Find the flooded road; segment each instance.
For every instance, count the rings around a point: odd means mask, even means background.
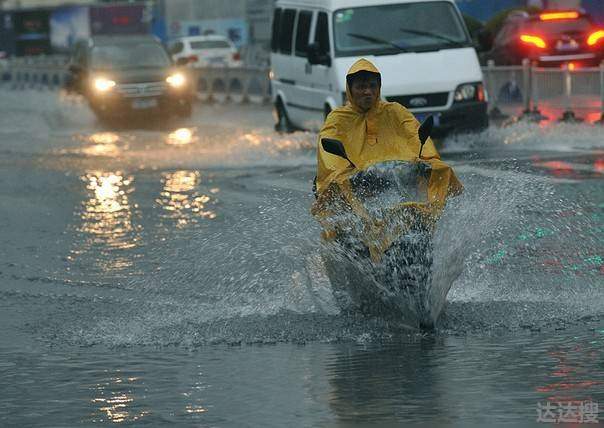
[[[315,135],[301,132],[281,137],[272,131],[270,111],[267,107],[227,105],[198,106],[192,119],[159,126],[109,128],[99,125],[81,100],[51,92],[0,90],[0,237],[0,426],[60,426],[144,422],[156,426],[365,426],[369,424],[481,426],[506,422],[524,426],[535,425],[545,403],[604,404],[604,134],[601,128],[585,125],[539,126],[527,123],[444,141],[442,158],[452,164],[465,186],[465,195],[450,202],[435,237],[435,280],[452,286],[435,334],[412,334],[393,322],[340,313],[319,255],[319,228],[309,213],[315,164]]]

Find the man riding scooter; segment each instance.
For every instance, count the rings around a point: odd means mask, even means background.
[[[329,114],[319,135],[316,187],[317,198],[311,212],[322,225],[324,242],[333,243],[350,254],[345,257],[354,265],[369,264],[361,269],[361,276],[371,276],[373,282],[392,289],[429,287],[431,273],[409,274],[419,264],[429,271],[432,265],[431,240],[432,232],[449,196],[460,194],[463,188],[452,169],[443,162],[427,134],[420,139],[420,125],[411,112],[398,103],[386,102],[380,99],[381,76],[377,68],[369,61],[360,58],[350,69],[346,77],[348,104],[334,110]],[[391,190],[396,198],[387,201],[379,197]],[[333,284],[334,277],[345,274],[329,274]]]

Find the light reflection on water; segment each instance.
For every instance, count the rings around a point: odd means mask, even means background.
[[[90,142],[97,144],[114,144],[119,141],[119,136],[116,134],[112,132],[99,132],[101,133],[96,133],[91,135],[89,138]]]
[[[190,414],[197,414],[204,413],[208,410],[200,406],[191,405],[187,405],[185,411]]]
[[[556,177],[574,179],[600,179],[604,173],[604,157],[600,156],[594,158],[581,161],[578,158],[571,161],[556,159],[541,159],[536,155],[531,158],[533,166],[546,172]]]
[[[118,144],[120,142],[120,138],[117,134],[110,132],[103,132],[90,135],[85,142],[89,143],[82,148],[82,153],[91,156],[99,156],[116,157],[121,153],[122,149]]]
[[[91,400],[92,406],[95,410],[91,416],[93,422],[102,422],[106,420],[114,423],[129,422],[137,421],[145,416],[150,414],[150,410],[137,410],[138,404],[135,400],[135,395],[133,391],[138,385],[139,378],[135,377],[121,378],[123,377],[114,377],[105,382],[101,383],[94,386],[95,398]]]
[[[308,136],[309,134],[304,133],[288,136],[288,138],[284,138],[281,136],[278,138],[271,134],[266,134],[260,131],[246,132],[238,137],[238,142],[243,145],[255,148],[262,148],[264,154],[274,156],[278,154],[290,151],[295,151],[301,149],[313,149],[314,140]]]
[[[140,239],[139,235],[141,226],[134,223],[134,212],[138,207],[130,202],[129,195],[134,191],[133,177],[125,175],[120,171],[90,171],[80,178],[85,182],[89,197],[82,203],[82,209],[78,214],[82,224],[76,229],[84,235],[84,239],[80,246],[73,250],[70,259],[74,259],[83,254],[96,251],[93,258],[97,266],[105,271],[123,270],[132,267],[133,261],[126,250],[130,250],[138,246]],[[118,254],[114,252],[120,250]]]
[[[87,155],[94,156],[101,156],[116,157],[120,152],[117,146],[112,144],[107,145],[95,145],[86,147],[82,149],[82,152]]]
[[[205,413],[209,410],[205,402],[207,398],[206,395],[211,387],[206,381],[207,376],[200,369],[203,367],[199,366],[197,368],[198,371],[197,376],[198,377],[190,387],[189,391],[183,393],[183,396],[189,400],[189,403],[185,405],[185,414],[200,415]]]
[[[118,273],[135,274],[133,270],[135,259],[141,256],[134,251],[141,246],[142,215],[137,204],[130,201],[134,190],[134,177],[118,171],[90,171],[81,177],[86,187],[87,195],[76,215],[79,223],[76,227],[82,238],[76,242],[67,259],[72,262],[90,263],[103,273]],[[170,172],[165,172],[161,174],[162,191],[155,201],[161,210],[160,219],[169,221],[169,226],[179,229],[197,223],[202,219],[211,220],[218,217],[212,206],[216,203],[216,196],[221,190],[217,187],[211,187],[204,192],[200,191],[201,175],[199,171],[179,170]]]
[[[195,134],[195,130],[191,128],[180,128],[169,134],[166,140],[166,144],[170,145],[179,146],[189,145],[197,141]]]
[[[175,221],[177,227],[183,227],[196,222],[200,218],[212,219],[216,218],[216,213],[207,207],[214,200],[208,195],[199,193],[197,189],[199,187],[201,175],[198,171],[182,170],[171,172],[162,173],[162,180],[163,188],[159,198],[155,200],[162,209],[162,217],[168,219]],[[214,194],[219,192],[219,188],[212,188],[209,193]]]
[[[134,189],[132,185],[133,177],[124,177],[122,171],[115,172],[94,172],[86,174],[82,179],[86,181],[86,187],[91,193],[91,197],[84,202],[84,209],[81,214],[82,223],[80,230],[91,235],[94,242],[103,244],[109,247],[125,249],[134,247],[137,239],[129,235],[134,229],[132,221],[132,209],[128,196]]]
[[[596,379],[589,370],[584,367],[588,366],[597,365],[599,354],[590,348],[578,345],[572,349],[559,349],[548,352],[548,356],[557,362],[546,380],[550,382],[548,384],[534,388],[537,392],[550,394],[547,399],[553,402],[576,402],[592,400],[597,391],[602,388],[602,381]]]

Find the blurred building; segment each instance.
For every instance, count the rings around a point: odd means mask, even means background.
[[[269,64],[269,59],[271,32],[271,25],[275,1],[273,0],[247,0],[245,14],[249,29],[249,36],[250,44],[246,55],[249,63],[253,64],[264,65]]]
[[[502,10],[518,7],[529,6],[536,6],[545,9],[572,9],[583,8],[595,18],[599,22],[604,23],[604,0],[455,0],[461,12],[479,20],[485,22]]]
[[[526,0],[456,0],[456,3],[461,12],[479,20],[485,22],[500,11],[507,9],[524,6],[526,5]]]
[[[275,0],[156,0],[155,4],[154,25],[154,33],[164,40],[168,40],[180,37],[210,34],[218,34],[228,37],[241,51],[245,60],[249,64],[266,64],[268,60],[270,39],[270,24]]]
[[[67,4],[74,5],[89,4],[96,3],[96,0],[0,0],[0,8],[13,10],[20,9],[47,8],[51,8],[62,5]]]
[[[75,1],[63,0],[60,5],[55,5],[60,1],[50,0],[41,1],[27,0],[4,2],[4,7],[0,12],[0,57],[13,56],[25,56],[68,52],[77,40],[85,39],[97,35],[120,34],[147,34],[151,32],[153,20],[153,3],[148,1],[111,3],[88,0]]]
[[[213,33],[228,36],[239,48],[247,43],[247,25],[245,21],[245,8],[246,0],[157,0],[155,20],[163,20],[165,27],[165,33],[162,38],[171,39],[179,37],[200,35]]]
[[[544,2],[544,7],[551,9],[576,9],[581,7],[581,0],[548,0]]]

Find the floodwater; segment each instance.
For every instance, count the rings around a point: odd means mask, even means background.
[[[80,99],[53,92],[13,91],[6,87],[0,91],[0,426],[87,426],[99,423],[220,427],[261,426],[489,426],[493,425],[538,426],[546,422],[604,421],[594,406],[604,407],[604,141],[602,129],[588,125],[518,125],[445,141],[441,151],[466,186],[464,195],[450,202],[435,237],[434,279],[444,291],[451,287],[434,333],[412,333],[393,321],[340,312],[319,254],[319,228],[310,215],[315,136],[305,132],[280,137],[271,130],[270,109],[256,106],[199,106],[192,119],[161,126],[106,128],[97,123]]]

